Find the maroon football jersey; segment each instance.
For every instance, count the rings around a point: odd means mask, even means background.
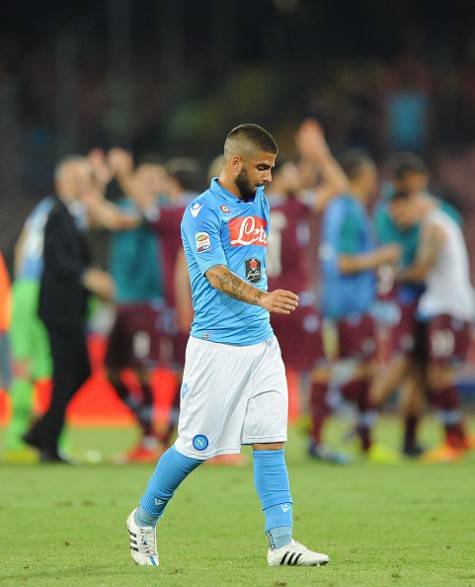
[[[313,285],[314,267],[312,249],[315,215],[311,208],[294,196],[273,201],[272,195],[269,199],[270,203],[270,229],[266,267],[269,290],[280,289],[287,289],[297,293],[313,290]]]
[[[175,307],[175,270],[177,255],[182,245],[181,238],[181,223],[185,209],[185,205],[168,205],[160,208],[160,214],[157,220],[153,221],[150,225],[158,232],[161,255],[161,259],[165,284],[165,298],[167,302],[171,307]]]

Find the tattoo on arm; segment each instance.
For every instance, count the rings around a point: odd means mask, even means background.
[[[402,271],[399,277],[399,281],[409,281],[424,282],[427,276],[439,258],[440,250],[444,242],[444,233],[434,227],[430,227],[422,237],[420,247],[414,264]]]
[[[244,281],[224,266],[216,266],[207,272],[207,277],[212,285],[224,293],[233,298],[247,303],[256,305],[261,297],[262,296],[262,292]]]
[[[418,260],[428,271],[434,266],[437,261],[441,247],[443,243],[443,239],[441,233],[437,230],[430,230],[429,229],[422,242]]]

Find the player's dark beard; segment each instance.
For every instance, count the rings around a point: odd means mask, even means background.
[[[239,191],[241,195],[243,200],[247,202],[255,197],[256,188],[250,184],[247,169],[243,167],[239,174],[235,180],[235,184]]]

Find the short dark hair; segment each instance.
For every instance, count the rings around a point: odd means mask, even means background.
[[[252,123],[243,123],[232,129],[227,135],[224,146],[224,151],[225,159],[240,151],[246,150],[251,151],[260,151],[274,154],[278,154],[278,146],[272,135],[260,125]]]
[[[342,153],[340,157],[340,164],[347,177],[350,181],[356,178],[364,167],[368,165],[374,166],[375,164],[370,155],[365,151],[361,149],[351,149]]]
[[[196,159],[189,157],[177,157],[169,160],[165,166],[168,175],[176,181],[185,192],[198,192],[204,188],[204,175],[202,167]]]
[[[411,152],[400,152],[392,155],[387,161],[386,166],[390,177],[395,180],[403,180],[410,174],[415,174],[428,175],[428,169],[422,158]]]

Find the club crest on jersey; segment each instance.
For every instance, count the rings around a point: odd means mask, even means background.
[[[255,216],[248,216],[244,217],[238,217],[233,219],[229,222],[230,246],[249,246],[247,245],[263,246],[267,247],[267,243],[268,241],[266,231],[267,223],[262,218]]]
[[[195,241],[197,253],[202,253],[210,249],[211,249],[211,244],[209,234],[205,232],[197,232],[195,235]]]
[[[193,436],[192,443],[194,448],[199,451],[205,451],[209,444],[209,440],[208,439],[205,435],[200,434]]]
[[[226,214],[229,214],[231,211],[229,207],[223,204],[220,207],[221,211]]]
[[[256,283],[260,281],[262,273],[261,268],[262,266],[261,261],[255,258],[250,258],[245,261],[246,280],[252,283]]]

